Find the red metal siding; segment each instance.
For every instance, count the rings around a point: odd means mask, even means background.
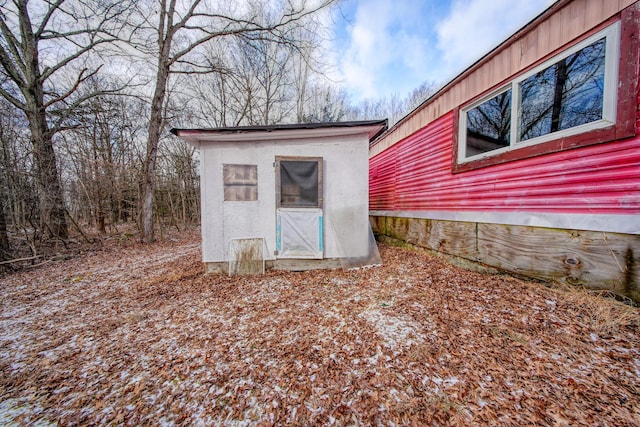
[[[521,211],[559,213],[640,214],[640,137],[565,151],[511,162],[457,174],[452,173],[452,145],[454,126],[454,115],[451,111],[424,128],[370,159],[370,210],[417,210],[517,212]],[[640,114],[637,127],[640,131]]]

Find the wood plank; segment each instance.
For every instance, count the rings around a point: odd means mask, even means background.
[[[478,224],[478,260],[501,269],[526,276],[558,281],[574,285],[581,285],[596,289],[607,289],[640,300],[640,287],[637,271],[640,260],[640,236],[608,233],[493,224]]]
[[[614,0],[600,0],[602,1],[604,18],[605,17],[609,17],[613,15],[619,11],[622,5],[620,1]],[[582,0],[585,1],[587,0]]]
[[[554,51],[559,48],[562,44],[561,36],[562,18],[560,13],[550,16],[549,23],[550,29],[549,33],[550,51]]]
[[[620,0],[620,4],[619,8],[622,9],[630,6],[636,2],[638,0]]]
[[[589,28],[585,26],[586,18],[586,12],[588,5],[583,1],[581,2],[577,2],[571,5],[569,12],[569,26],[571,30],[571,34],[577,36],[584,32],[585,28]]]
[[[545,55],[551,52],[550,41],[550,25],[548,20],[541,23],[537,30],[538,32],[538,47],[539,51]]]
[[[512,72],[510,68],[512,49],[504,49],[497,58],[498,64],[497,72],[499,75],[497,80],[502,83],[512,75]]]
[[[520,65],[523,69],[534,63],[539,59],[538,46],[538,29],[532,31],[521,39],[519,43],[521,47],[522,56]],[[511,75],[517,70],[512,70]]]
[[[640,235],[635,235],[508,225],[393,217],[371,217],[372,228],[377,233],[437,252],[476,262],[518,275],[538,279],[588,287],[593,289],[610,290],[640,302]]]
[[[487,88],[481,87],[478,83],[478,77],[477,79],[478,70],[474,70],[466,79],[466,91],[465,96],[466,94],[470,100],[474,98],[485,90]]]
[[[450,221],[442,221],[426,219],[391,217],[373,217],[372,226],[375,233],[384,235],[404,241],[410,244],[427,248],[446,254],[459,256],[476,261],[476,254],[475,223]]]
[[[586,3],[584,12],[585,14],[585,19],[588,25],[593,25],[598,23],[602,21],[602,17],[604,16],[603,3],[602,1],[592,1]]]

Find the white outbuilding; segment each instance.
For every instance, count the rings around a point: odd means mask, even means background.
[[[202,129],[171,129],[172,133],[200,149],[202,257],[208,271],[251,272],[269,267],[297,270],[367,265],[377,253],[370,226],[368,202],[369,198],[368,150],[370,141],[387,129],[387,120],[363,121]]]

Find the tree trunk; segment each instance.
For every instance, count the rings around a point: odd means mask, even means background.
[[[56,157],[53,145],[52,136],[47,126],[44,107],[36,104],[28,116],[31,133],[31,138],[34,149],[34,156],[38,179],[40,208],[40,227],[51,237],[56,237],[64,240],[68,238],[68,232],[62,188],[58,174]]]
[[[0,190],[0,261],[4,261],[10,259],[10,243],[8,238],[6,217],[5,214],[5,195],[1,188]],[[0,179],[4,179],[1,176]]]
[[[550,129],[550,133],[560,130],[561,121],[562,105],[565,84],[568,76],[567,73],[567,68],[566,59],[563,59],[556,64],[556,70],[555,75],[556,79],[554,89],[554,95],[552,109]]]
[[[142,184],[143,194],[141,209],[142,242],[148,243],[155,240],[154,231],[154,209],[155,172],[157,160],[158,147],[163,123],[163,105],[169,72],[169,65],[167,65],[167,61],[162,58],[163,50],[159,62],[159,66],[155,90],[151,105],[151,113],[148,134],[147,147]]]
[[[23,64],[19,64],[24,77],[18,86],[25,99],[24,111],[28,120],[34,152],[34,157],[39,189],[40,227],[50,237],[57,237],[64,240],[68,238],[68,232],[62,188],[57,168],[56,156],[53,146],[53,134],[47,121],[47,113],[44,100],[44,84],[40,70],[38,41],[32,30],[26,1],[17,2],[21,31]],[[7,67],[5,60],[2,65]]]

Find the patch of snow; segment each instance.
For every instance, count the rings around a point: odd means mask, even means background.
[[[446,378],[442,378],[438,376],[434,376],[430,377],[425,375],[421,382],[423,386],[428,387],[428,384],[431,383],[436,384],[432,391],[435,393],[439,393],[442,389],[446,389],[451,387],[459,383],[461,381],[457,377],[451,376]]]
[[[392,349],[399,347],[409,347],[415,344],[419,344],[425,342],[425,336],[417,330],[421,326],[414,322],[405,320],[382,312],[376,309],[370,309],[361,313],[361,316],[377,329],[378,333],[383,339],[385,346]]]
[[[11,363],[10,366],[11,370],[15,372],[15,371],[19,371],[23,369],[26,365],[24,362],[14,362],[16,363]]]
[[[24,417],[26,416],[38,414],[42,412],[42,408],[38,403],[34,403],[27,401],[22,401],[19,399],[11,398],[0,402],[0,425],[8,427],[16,427],[24,425]],[[41,418],[34,420],[30,420],[31,425],[44,427],[57,426],[57,423]]]

